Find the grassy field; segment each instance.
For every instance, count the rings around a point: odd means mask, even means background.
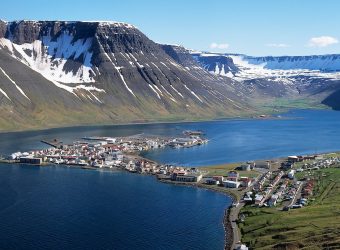
[[[200,168],[201,169],[205,171],[207,171],[207,176],[227,176],[227,173],[232,170],[236,170],[234,169],[242,164],[240,163],[232,163],[228,164],[223,164],[219,165],[207,166]],[[236,171],[240,174],[240,176],[252,177],[256,177],[260,174],[258,172],[254,171],[238,171],[240,170]]]
[[[299,209],[294,209],[287,212],[280,211],[276,208],[257,208],[248,206],[243,208],[241,212],[246,215],[244,222],[239,224],[242,235],[242,242],[255,249],[340,249],[340,168],[329,168],[313,172],[316,184],[314,191],[313,201],[306,207]]]
[[[276,98],[271,101],[267,101],[260,106],[265,112],[269,112],[274,109],[274,110],[278,110],[280,112],[291,109],[324,109],[328,108],[327,106],[320,104],[320,102],[313,100],[309,98],[294,98],[296,99],[290,98]]]

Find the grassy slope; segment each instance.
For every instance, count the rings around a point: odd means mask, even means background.
[[[256,249],[298,249],[340,249],[340,168],[330,168],[314,172],[317,183],[314,196],[315,200],[306,207],[299,209],[291,210],[287,212],[280,211],[276,208],[263,208],[245,207],[242,212],[248,214],[244,222],[239,225],[242,233],[242,241],[248,245]]]
[[[321,102],[317,99],[316,100],[312,98],[274,98],[270,100],[266,100],[263,104],[263,102],[257,102],[255,105],[262,109],[264,113],[276,111],[277,112],[282,112],[286,111],[290,109],[325,109],[329,108],[325,105],[319,103]]]
[[[208,172],[207,175],[210,176],[227,176],[227,173],[232,170],[241,165],[241,163],[232,163],[228,164],[225,164],[209,166],[205,166],[200,169],[207,171]],[[236,171],[241,175],[239,176],[255,177],[259,175],[259,173],[255,171]]]

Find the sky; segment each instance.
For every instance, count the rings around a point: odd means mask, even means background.
[[[339,13],[340,7],[340,1],[333,0],[206,0],[111,0],[28,0],[17,0],[1,2],[1,10],[0,19],[8,21],[27,19],[35,20],[109,20],[130,23],[137,27],[152,40],[159,43],[176,44],[195,50],[225,53],[238,53],[256,56],[281,55],[303,55],[340,53],[340,17]]]

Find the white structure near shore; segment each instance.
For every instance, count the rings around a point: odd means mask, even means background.
[[[223,185],[227,188],[237,188],[239,187],[241,183],[237,181],[233,181],[225,180],[224,182],[223,180]]]

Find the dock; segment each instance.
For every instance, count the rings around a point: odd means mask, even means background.
[[[55,148],[62,148],[60,147],[64,144],[63,143],[58,141],[59,140],[54,139],[56,140],[52,141],[41,140],[42,143],[46,144]]]

